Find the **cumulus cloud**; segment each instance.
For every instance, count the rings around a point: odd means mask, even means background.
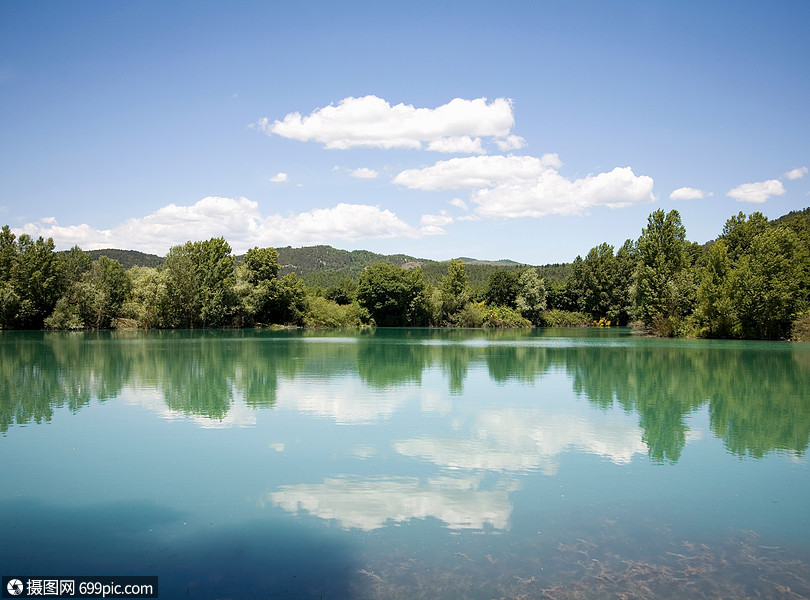
[[[482,530],[489,527],[498,530],[507,530],[512,507],[509,498],[509,490],[505,488],[481,489],[481,477],[459,475],[432,478],[425,481],[410,477],[363,477],[348,475],[339,475],[326,479],[321,483],[284,485],[277,491],[267,493],[262,499],[262,503],[270,503],[292,513],[303,511],[323,519],[334,520],[342,529],[357,529],[368,531],[380,528],[391,522],[401,523],[416,519],[436,518],[451,530]]]
[[[286,216],[276,214],[262,216],[257,203],[244,198],[207,197],[190,206],[167,205],[144,217],[130,219],[110,229],[100,230],[86,224],[62,226],[53,218],[47,218],[15,230],[16,234],[25,233],[34,236],[52,237],[57,247],[64,249],[77,245],[86,250],[106,248],[131,249],[160,254],[165,253],[171,247],[189,240],[200,240],[222,236],[229,242],[235,252],[240,253],[254,246],[275,246],[329,243],[338,240],[354,241],[359,239],[404,237],[415,238],[436,233],[429,228],[420,229],[407,224],[389,210],[370,205],[341,203],[331,208],[316,209]]]
[[[486,152],[482,146],[481,137],[472,138],[471,136],[454,136],[452,137],[445,137],[430,141],[427,150],[445,153],[482,154]]]
[[[368,168],[363,167],[350,171],[350,176],[355,178],[366,179],[372,179],[378,177],[379,173],[375,170]]]
[[[451,205],[466,211],[468,208],[467,204],[461,199],[459,198],[455,198],[450,201]]]
[[[682,200],[703,199],[706,195],[704,191],[699,189],[688,187],[684,187],[674,190],[670,195],[670,199],[675,200]]]
[[[523,148],[526,144],[525,139],[519,136],[515,135],[510,135],[504,139],[500,140],[495,140],[495,143],[501,151],[506,151]]]
[[[488,103],[485,97],[471,100],[457,98],[437,108],[419,108],[401,103],[393,106],[385,100],[371,94],[361,98],[347,97],[337,104],[319,108],[305,116],[297,112],[290,113],[280,120],[260,119],[257,125],[265,133],[302,141],[316,141],[331,149],[346,149],[359,147],[424,149],[427,143],[427,149],[444,152],[484,153],[480,138],[484,137],[516,143],[510,133],[514,120],[511,100],[499,98]]]
[[[279,172],[274,176],[270,178],[270,182],[276,183],[280,183],[287,182],[289,179],[287,174],[283,172]]]
[[[470,199],[476,206],[475,213],[481,217],[500,218],[539,217],[551,214],[568,215],[586,215],[590,207],[599,206],[615,208],[653,201],[653,178],[646,176],[636,176],[630,167],[616,168],[609,172],[572,180],[563,177],[557,170],[563,165],[556,154],[546,154],[539,158],[530,156],[483,156],[451,159],[437,162],[431,167],[401,171],[392,182],[414,189],[437,190],[473,188]]]
[[[525,472],[538,470],[548,475],[556,475],[559,457],[572,448],[604,457],[617,464],[628,464],[636,454],[646,454],[647,448],[641,431],[624,413],[612,411],[589,420],[575,414],[552,414],[539,410],[508,409],[503,411],[480,411],[475,418],[472,435],[463,439],[427,437],[408,439],[393,443],[393,448],[400,454],[429,461],[446,468],[457,469],[489,470],[501,473],[505,471]]]
[[[741,202],[759,203],[763,203],[773,196],[780,196],[785,194],[785,190],[783,184],[778,180],[773,179],[765,181],[743,184],[730,190],[727,195]]]
[[[799,167],[801,168],[796,168],[789,171],[784,174],[784,177],[790,180],[795,180],[800,179],[809,172],[807,167]]]

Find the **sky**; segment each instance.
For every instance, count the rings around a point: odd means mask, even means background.
[[[3,0],[0,4],[0,221],[18,234],[52,237],[58,249],[130,248],[163,256],[174,245],[222,236],[238,254],[252,247],[326,245],[438,260],[454,258],[507,259],[538,265],[571,261],[604,241],[617,248],[627,239],[637,239],[653,210],[678,210],[690,241],[703,243],[718,236],[730,216],[758,211],[772,219],[810,205],[810,1],[717,1],[427,2],[72,1]]]

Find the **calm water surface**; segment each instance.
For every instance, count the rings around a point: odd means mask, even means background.
[[[645,339],[621,330],[460,331],[456,330],[380,330],[268,332],[245,331],[69,334],[0,332],[0,563],[1,575],[159,575],[160,598],[242,599],[261,598],[805,598],[810,596],[810,345]]]

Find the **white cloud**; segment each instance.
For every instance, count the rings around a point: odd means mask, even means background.
[[[276,183],[280,183],[287,182],[289,179],[287,174],[283,172],[279,172],[274,176],[270,178],[270,182]]]
[[[784,174],[784,178],[785,177],[790,180],[796,180],[801,178],[808,173],[808,167],[799,167],[801,168],[796,168],[789,171]]]
[[[539,217],[551,214],[568,215],[586,215],[590,207],[599,206],[615,208],[653,201],[653,178],[646,176],[636,176],[630,167],[616,168],[609,172],[570,181],[557,172],[562,165],[557,154],[547,154],[539,158],[528,156],[483,156],[452,159],[438,162],[431,167],[403,171],[394,178],[394,183],[414,189],[433,190],[472,188],[471,201],[477,205],[476,212],[479,216],[493,218]]]
[[[420,221],[421,231],[424,235],[441,235],[446,233],[443,227],[452,223],[454,219],[445,211],[441,211],[439,215],[426,214],[422,216]]]
[[[86,250],[105,248],[117,248],[138,250],[159,254],[165,253],[171,247],[189,240],[201,240],[222,236],[231,246],[234,252],[241,253],[252,247],[317,244],[345,240],[351,241],[370,238],[417,237],[432,234],[429,230],[420,230],[405,223],[389,210],[370,205],[341,203],[331,208],[316,209],[286,216],[277,214],[262,216],[257,203],[244,198],[235,199],[215,197],[207,197],[190,206],[167,205],[144,217],[130,219],[110,229],[100,230],[85,224],[62,227],[51,217],[15,230],[16,234],[25,233],[34,236],[52,237],[57,247],[64,249],[77,245]]]
[[[368,168],[363,167],[350,171],[350,176],[353,177],[363,179],[372,179],[378,177],[379,173],[375,170]]]
[[[674,190],[670,195],[670,199],[675,200],[684,200],[703,199],[706,195],[704,191],[699,189],[688,187],[684,187]]]
[[[449,202],[451,205],[466,211],[468,208],[467,204],[462,200],[459,198],[455,198]]]
[[[611,411],[592,419],[586,419],[577,414],[551,414],[538,410],[507,409],[503,411],[481,411],[477,416],[470,436],[460,439],[422,437],[395,442],[393,446],[397,453],[426,460],[446,468],[520,472],[539,470],[550,476],[557,472],[559,456],[573,448],[604,457],[617,464],[628,464],[636,454],[646,455],[647,448],[643,440],[642,432],[623,412]]]
[[[727,195],[739,201],[754,203],[763,203],[773,196],[780,196],[785,194],[785,189],[780,181],[774,179],[772,180],[743,184],[730,190]]]
[[[495,140],[496,144],[501,151],[506,151],[523,148],[526,144],[525,139],[519,136],[515,135],[510,135],[504,139],[500,140]]]
[[[562,164],[556,154],[547,154],[540,158],[525,156],[489,156],[458,158],[437,162],[433,166],[421,169],[412,169],[403,171],[396,175],[393,182],[413,189],[432,190],[491,187],[506,181],[530,181],[545,172],[559,168]]]
[[[423,149],[425,142],[432,150],[460,152],[482,152],[480,136],[507,140],[514,122],[511,100],[499,98],[489,103],[483,98],[468,100],[457,98],[437,108],[416,108],[412,105],[398,104],[393,106],[382,98],[369,95],[360,98],[348,97],[336,104],[316,109],[306,117],[297,112],[287,114],[283,119],[271,122],[266,117],[259,120],[258,127],[269,135],[273,134],[301,141],[317,141],[332,149],[345,149],[358,147]]]
[[[335,520],[341,528],[369,531],[383,527],[389,522],[403,523],[414,519],[436,518],[452,530],[481,530],[490,527],[497,530],[507,530],[512,509],[508,488],[481,489],[481,477],[460,475],[431,478],[424,482],[412,477],[363,477],[348,475],[338,475],[317,484],[304,484],[284,485],[278,491],[267,493],[262,499],[294,514],[301,510],[323,519]]]
[[[426,214],[421,217],[420,225],[435,226],[442,226],[450,224],[453,222],[453,218],[445,211],[441,211],[439,215],[434,215]]]
[[[429,142],[427,149],[431,151],[446,153],[479,154],[485,154],[486,152],[482,146],[480,137],[473,138],[469,136],[455,136],[440,138]]]

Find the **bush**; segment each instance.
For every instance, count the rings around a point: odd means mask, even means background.
[[[312,297],[309,302],[309,308],[304,318],[304,324],[308,327],[324,327],[328,328],[357,327],[368,321],[368,313],[355,302],[347,305],[342,305],[322,297]]]
[[[793,322],[791,339],[794,341],[799,341],[810,342],[810,310],[802,314]]]
[[[593,318],[584,313],[555,309],[543,311],[541,318],[541,326],[546,327],[585,327],[591,325]]]
[[[485,316],[483,326],[489,328],[529,328],[533,326],[530,321],[524,317],[515,309],[503,306],[485,307]]]
[[[454,320],[457,326],[471,328],[478,328],[484,326],[484,321],[487,315],[487,309],[484,303],[475,303],[469,302],[463,306],[459,312],[454,315]]]

